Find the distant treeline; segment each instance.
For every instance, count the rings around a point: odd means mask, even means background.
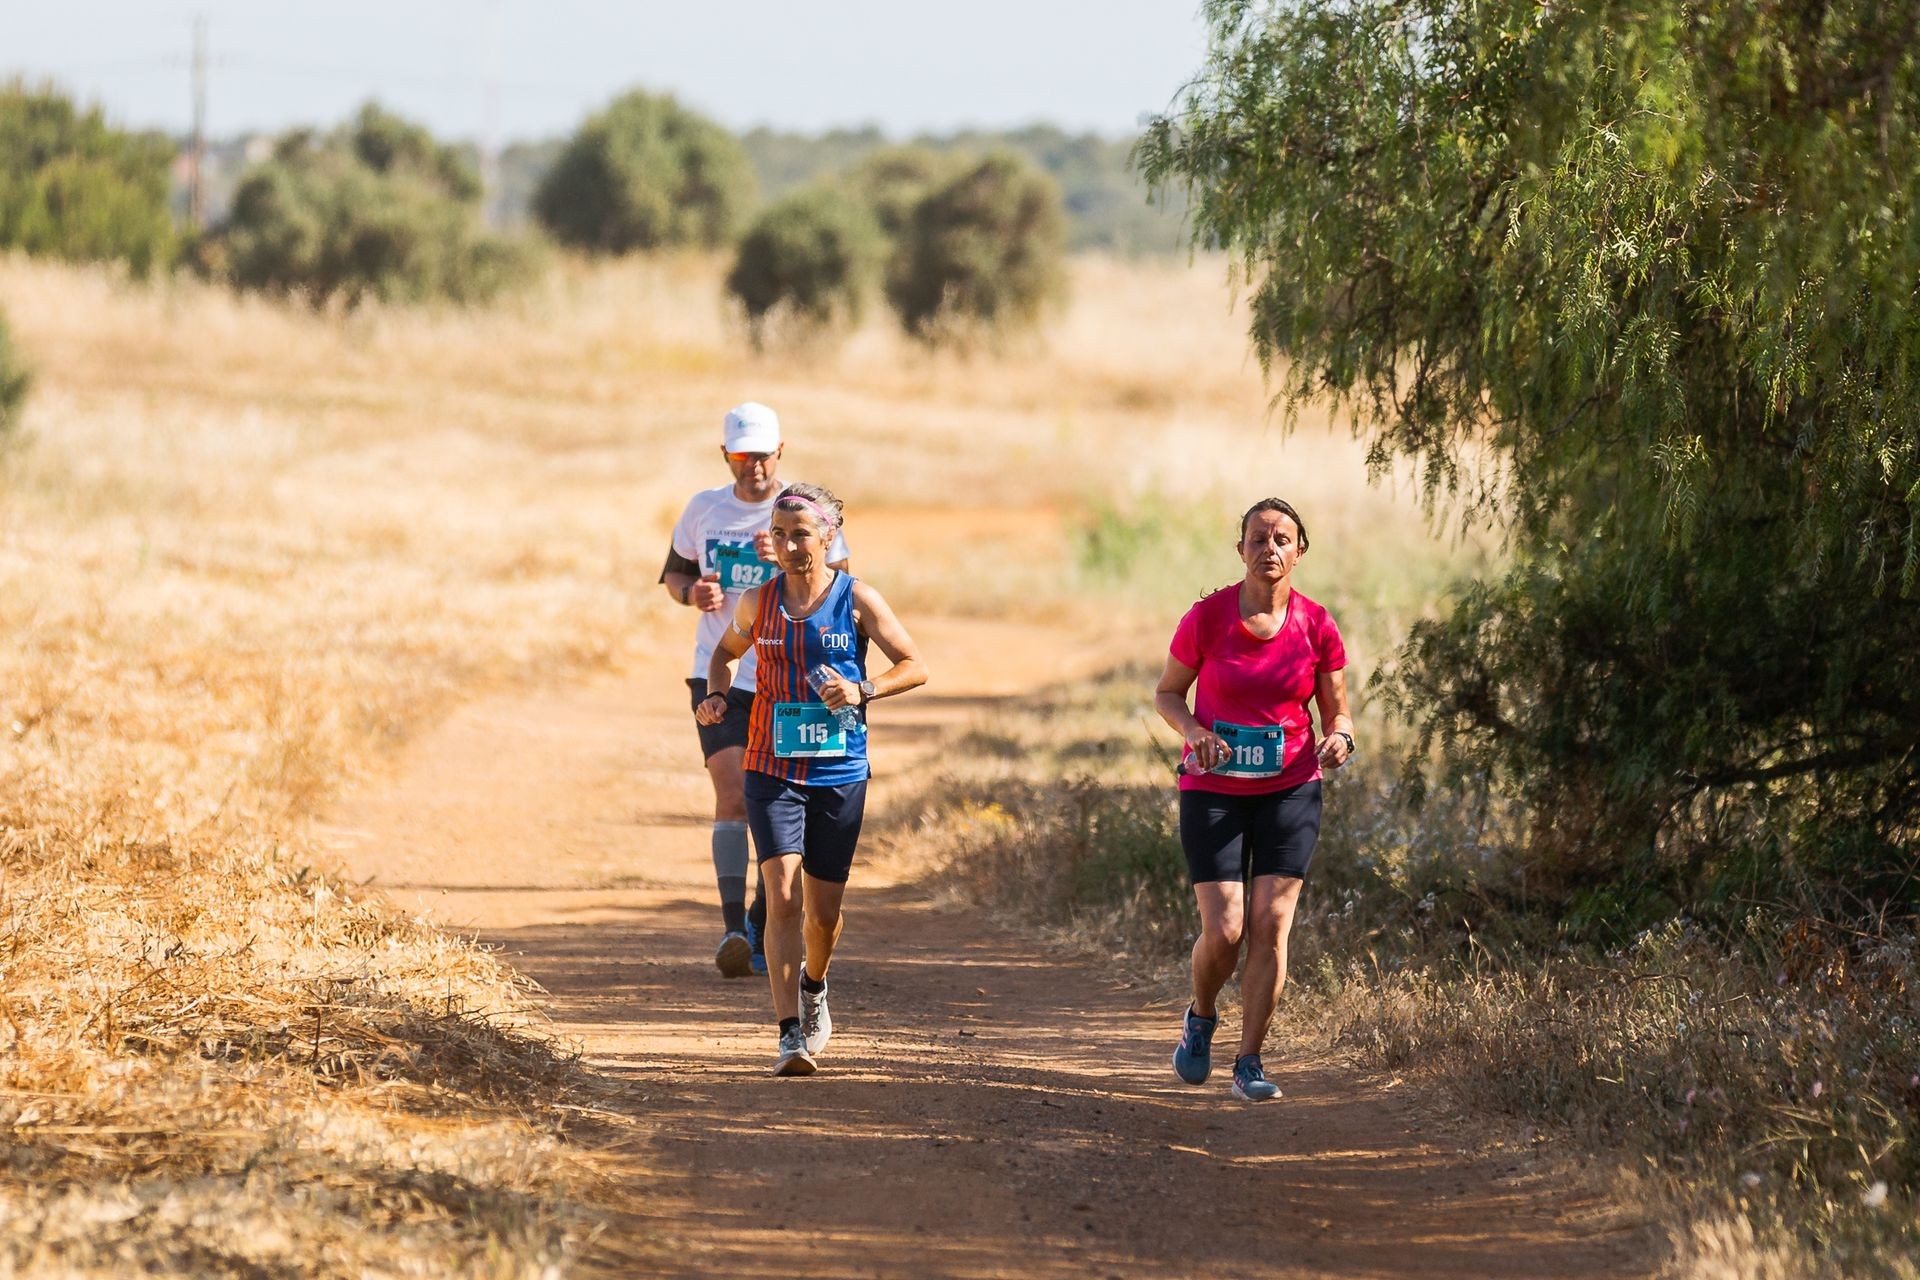
[[[1067,218],[1067,243],[1069,250],[1097,250],[1130,256],[1185,253],[1184,200],[1175,195],[1172,207],[1149,202],[1147,188],[1129,164],[1133,142],[1089,133],[1071,134],[1053,126],[1037,125],[1005,132],[970,131],[944,135],[923,135],[903,141],[938,151],[981,156],[1005,150],[1025,156],[1060,184]],[[901,143],[874,127],[834,130],[815,135],[756,129],[739,136],[757,177],[761,199],[769,203],[813,181],[850,171],[873,153]],[[516,225],[529,219],[533,194],[565,144],[562,139],[510,145],[501,154],[487,212],[497,225]]]

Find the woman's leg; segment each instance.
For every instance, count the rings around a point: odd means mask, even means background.
[[[1245,969],[1242,978],[1243,1030],[1239,1055],[1259,1054],[1286,978],[1288,943],[1303,882],[1299,877],[1264,875],[1253,878],[1248,930],[1249,940]]]
[[[820,879],[810,874],[804,876],[805,975],[815,982],[825,982],[833,951],[842,931],[844,920],[841,907],[847,885]]]
[[[802,858],[798,851],[761,860],[767,904],[767,927],[765,949],[776,1020],[798,1016],[798,987],[802,950],[803,917]]]
[[[1220,990],[1232,976],[1237,965],[1243,932],[1244,892],[1241,883],[1236,881],[1203,881],[1193,886],[1201,920],[1201,932],[1194,945],[1192,956],[1193,1011],[1201,1018],[1217,1017],[1216,999]]]

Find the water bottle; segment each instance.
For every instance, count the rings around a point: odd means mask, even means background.
[[[806,674],[809,685],[817,695],[839,678],[839,673],[823,662],[812,669]],[[843,705],[832,713],[841,729],[847,733],[859,733],[864,729],[858,709],[850,705]]]
[[[1232,758],[1230,754],[1221,759],[1211,770],[1201,768],[1197,762],[1197,758],[1192,756],[1185,756],[1176,764],[1175,771],[1178,776],[1200,776],[1210,772],[1219,772],[1232,762]]]

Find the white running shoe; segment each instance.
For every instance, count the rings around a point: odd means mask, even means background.
[[[779,1041],[780,1056],[772,1070],[773,1076],[786,1077],[811,1075],[818,1067],[808,1051],[800,1027],[796,1026],[781,1034]]]
[[[818,1055],[823,1052],[831,1036],[833,1025],[827,1002],[827,991],[825,985],[818,994],[808,993],[803,987],[800,993],[800,1025],[806,1049],[810,1055]]]

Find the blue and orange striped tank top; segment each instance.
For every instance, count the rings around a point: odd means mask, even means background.
[[[840,572],[819,605],[805,619],[790,618],[782,604],[785,574],[777,575],[762,587],[751,637],[757,656],[757,677],[744,764],[747,769],[804,785],[833,786],[862,781],[869,777],[864,704],[859,709],[861,731],[844,733],[844,755],[793,755],[792,723],[803,716],[830,724],[831,716],[820,713],[821,701],[808,682],[807,672],[823,663],[852,682],[864,679],[867,641],[854,624],[853,575]],[[784,719],[789,723],[777,734],[776,719]]]

